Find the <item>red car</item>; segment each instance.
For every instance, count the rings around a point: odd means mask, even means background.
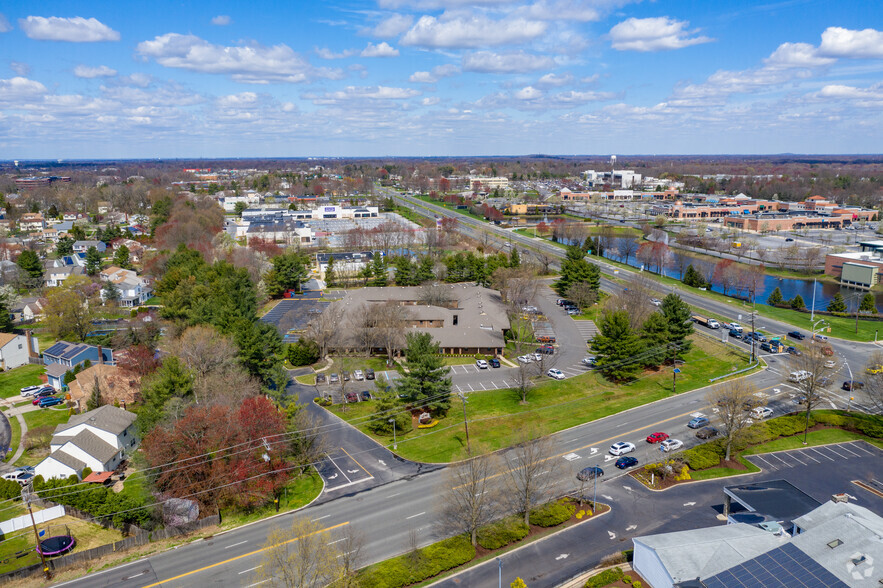
[[[663,432],[657,432],[648,436],[646,439],[647,442],[652,444],[664,441],[668,439],[669,435]]]

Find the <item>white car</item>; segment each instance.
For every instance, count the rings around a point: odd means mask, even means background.
[[[751,412],[751,416],[756,419],[760,420],[769,417],[773,411],[768,407],[756,407]]]
[[[480,369],[488,369],[489,366],[487,361],[482,359],[478,359],[477,361],[476,359],[476,366]]]
[[[37,385],[31,386],[21,388],[20,393],[22,397],[30,396],[44,387],[43,385]]]
[[[635,445],[629,442],[617,442],[612,445],[609,450],[609,453],[615,456],[619,456],[635,451],[636,448]]]
[[[824,367],[827,368],[832,368],[836,367],[836,361],[834,360],[829,360],[824,363]]]
[[[548,369],[547,374],[548,376],[553,378],[557,380],[561,380],[565,379],[566,376],[560,370],[552,368],[554,369]]]
[[[364,374],[361,369],[360,371],[358,369],[353,372],[353,376],[355,380],[360,381],[364,380]]]
[[[6,480],[15,481],[22,485],[26,485],[34,476],[33,473],[27,471],[21,470],[18,470],[1,475],[3,476],[1,477]]]
[[[670,438],[664,441],[660,445],[660,449],[665,452],[669,452],[677,450],[683,447],[683,442],[679,440]]]
[[[740,333],[742,333],[744,329],[743,328],[739,323],[733,322],[726,325],[727,326],[732,330],[736,330]]]
[[[535,313],[539,311],[538,310],[537,307],[533,306],[524,306],[522,309],[523,312],[531,313]]]
[[[534,361],[539,362],[543,360],[543,355],[539,353],[534,353],[530,354],[527,354],[532,357]]]
[[[651,298],[649,302],[655,306],[661,306],[662,302],[662,301],[656,298]]]
[[[587,357],[581,360],[582,365],[589,367],[594,367],[596,363],[596,358],[594,357]]]
[[[522,355],[524,356],[519,356],[518,355],[517,360],[521,363],[527,364],[532,362],[533,360],[532,356],[530,355]]]

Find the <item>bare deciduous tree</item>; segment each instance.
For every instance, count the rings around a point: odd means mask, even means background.
[[[393,301],[370,305],[366,312],[366,322],[375,332],[378,346],[383,348],[387,355],[388,362],[392,362],[394,356],[405,345],[405,335],[407,331],[407,322],[410,316],[408,309]]]
[[[205,380],[208,375],[217,372],[231,371],[237,362],[238,349],[230,338],[222,335],[213,327],[206,325],[198,325],[186,329],[178,338],[171,341],[167,346],[167,350],[170,354],[178,356],[182,361],[195,375],[194,386],[194,397],[196,404],[200,403],[200,395],[206,392]]]
[[[864,391],[873,405],[879,411],[883,411],[883,352],[875,351],[870,357],[866,366],[866,379]]]
[[[320,358],[324,358],[327,354],[329,347],[331,347],[340,329],[340,325],[343,315],[341,303],[339,301],[333,303],[326,308],[322,313],[311,320],[307,328],[307,336],[318,344],[320,352]]]
[[[553,470],[557,464],[553,457],[553,446],[549,437],[537,437],[535,433],[528,430],[523,433],[520,442],[505,453],[506,469],[505,482],[507,486],[506,496],[510,499],[514,511],[523,513],[524,524],[529,524],[530,509],[550,499],[555,489],[555,477]]]
[[[492,274],[491,286],[495,289],[500,291],[504,301],[511,305],[515,310],[535,299],[539,286],[539,282],[533,268],[528,265],[514,268],[499,268]]]
[[[551,265],[558,259],[550,253],[542,248],[530,251],[540,267],[542,275],[546,275],[549,273]]]
[[[441,519],[444,526],[452,532],[469,534],[473,546],[477,544],[477,533],[479,528],[492,522],[499,513],[498,506],[500,502],[499,497],[498,478],[493,477],[497,470],[495,457],[491,454],[475,457],[449,468],[443,483],[441,507]]]
[[[743,379],[737,379],[719,384],[712,388],[707,397],[709,404],[718,411],[715,416],[725,445],[725,461],[730,459],[732,447],[740,438],[747,427],[752,424],[751,411],[763,404],[758,397],[754,395],[756,389]]]
[[[567,298],[581,309],[587,308],[597,301],[598,295],[597,291],[593,289],[589,283],[585,282],[576,282],[571,284],[567,291]]]
[[[432,306],[449,307],[454,300],[452,293],[452,286],[439,283],[433,283],[423,287],[420,297],[420,301],[424,304]]]
[[[828,398],[829,392],[827,388],[832,382],[832,378],[838,366],[833,358],[824,354],[823,349],[827,346],[819,342],[811,342],[800,356],[791,356],[790,364],[794,372],[805,372],[797,382],[792,382],[798,389],[803,397],[806,417],[808,422],[811,411],[816,408]]]
[[[265,549],[261,565],[256,574],[269,585],[287,588],[300,588],[310,586],[325,586],[342,578],[342,567],[338,557],[339,551],[335,546],[328,544],[328,536],[324,528],[305,517],[296,517],[289,528],[278,528],[271,531],[265,544]]]
[[[654,311],[654,307],[649,304],[649,299],[654,293],[651,279],[642,274],[638,273],[632,275],[627,285],[627,289],[617,296],[611,296],[605,302],[604,308],[605,312],[625,311],[628,315],[630,327],[634,330],[639,330],[646,320]]]

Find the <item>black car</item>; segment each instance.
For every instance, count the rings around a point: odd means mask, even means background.
[[[589,481],[594,479],[599,478],[604,476],[604,472],[602,468],[595,466],[590,466],[580,471],[576,476],[578,480],[583,481]]]
[[[696,437],[704,440],[710,439],[718,435],[718,431],[713,427],[707,426],[709,427],[704,427],[698,431],[697,430]]]
[[[361,396],[362,400],[367,401],[371,399],[371,395],[369,391],[366,390],[361,392]]]
[[[771,346],[769,345],[770,344],[765,342],[760,345],[760,348],[762,351],[771,352]]]
[[[805,335],[804,335],[798,331],[787,332],[787,336],[792,338],[796,340],[801,340],[805,339]]]
[[[316,376],[316,385],[323,384],[327,383],[326,382],[326,375],[323,373],[317,373]]]
[[[501,367],[501,363],[498,358],[493,358],[487,361],[492,368],[497,368]]]
[[[615,466],[620,469],[625,469],[634,466],[638,464],[637,458],[629,456],[625,456],[620,458],[615,462]]]
[[[729,332],[729,336],[734,338],[737,339],[741,339],[742,335],[739,331],[735,329],[731,329]]]
[[[550,355],[554,354],[554,347],[547,345],[540,347],[536,349],[536,353]]]
[[[366,380],[374,380],[375,378],[375,373],[373,369],[369,368],[365,370],[364,376]]]
[[[849,381],[844,381],[842,387],[843,390],[848,391],[856,390],[864,388],[864,383],[857,381],[851,380]]]
[[[798,356],[802,355],[802,354],[799,350],[792,346],[790,346],[786,348],[786,352],[793,355]]]
[[[349,381],[350,381],[350,374],[348,371],[344,370],[341,372],[341,376],[344,382]]]

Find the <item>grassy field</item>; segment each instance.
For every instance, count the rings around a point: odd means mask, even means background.
[[[369,368],[379,371],[383,371],[387,370],[385,358],[375,357],[344,357],[334,356],[332,365],[325,371],[326,374],[335,373],[339,373],[343,370],[351,372],[356,369],[365,370]]]
[[[36,364],[30,364],[16,368],[12,370],[0,373],[0,398],[8,398],[14,396],[19,395],[21,388],[28,386],[42,384],[38,376],[45,371],[45,366]]]
[[[312,471],[308,474],[298,477],[286,486],[280,499],[279,512],[284,512],[301,508],[317,497],[323,488],[323,481],[316,471]],[[223,512],[222,528],[227,529],[258,520],[276,513],[276,506],[272,504],[249,512],[233,513]]]
[[[473,447],[481,446],[484,451],[493,451],[514,444],[525,429],[532,428],[545,435],[672,395],[672,375],[669,367],[656,372],[649,372],[630,384],[616,385],[606,381],[596,371],[562,381],[542,380],[530,394],[526,405],[520,403],[520,397],[515,390],[497,390],[471,393],[468,398],[468,410],[470,438]],[[463,426],[463,408],[461,402],[454,402],[447,416],[433,429],[417,429],[398,435],[399,453],[405,458],[426,462],[449,462],[466,457],[466,441]],[[702,340],[701,344],[694,345],[678,378],[678,391],[683,392],[707,385],[710,377],[724,374],[746,366],[746,356],[715,342]],[[365,427],[374,409],[373,401],[347,406],[347,413],[341,413],[339,405],[333,408],[334,412],[352,423],[384,445],[392,446],[392,437],[374,435]]]
[[[21,426],[16,417],[12,417],[7,420],[9,420],[11,431],[11,436],[8,457],[11,458],[21,441]]]
[[[736,459],[746,467],[746,469],[741,469],[722,467],[709,468],[704,470],[694,471],[690,471],[690,479],[700,481],[742,474],[759,472],[760,468],[738,455]]]
[[[60,410],[56,410],[52,407],[24,413],[23,416],[29,430],[46,425],[50,425],[54,427],[60,424],[66,423],[70,417],[70,412],[65,406]]]

